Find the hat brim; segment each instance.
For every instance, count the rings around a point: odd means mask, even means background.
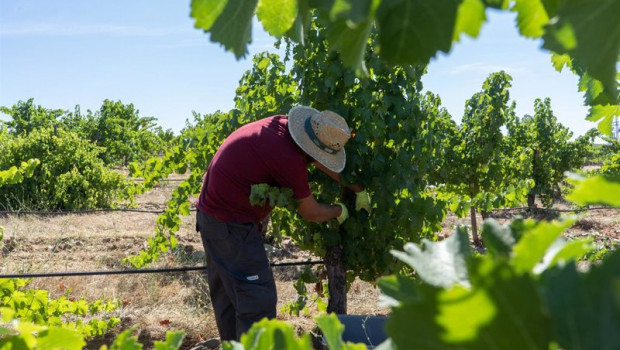
[[[288,128],[293,139],[300,148],[318,162],[330,170],[339,173],[344,169],[346,161],[346,154],[344,148],[335,154],[331,154],[324,151],[314,144],[305,130],[305,124],[307,119],[316,114],[321,113],[312,107],[298,106],[293,108],[289,111],[288,118]]]

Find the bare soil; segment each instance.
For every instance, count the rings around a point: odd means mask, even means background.
[[[105,270],[122,269],[122,258],[138,252],[153,233],[156,214],[123,212],[54,216],[18,215],[0,216],[0,225],[6,228],[1,257],[0,273]],[[70,292],[72,296],[94,299],[104,296],[121,300],[123,305],[115,314],[122,319],[122,325],[108,336],[90,341],[87,349],[98,349],[101,344],[108,343],[120,330],[138,326],[140,340],[148,346],[155,340],[163,340],[168,330],[182,330],[186,332],[185,349],[218,335],[205,281],[199,271],[172,274],[108,275],[104,276],[35,278],[30,287],[47,289],[55,297]],[[620,245],[620,211],[611,209],[585,212],[579,215],[579,221],[565,234],[570,238],[593,236],[599,248]],[[195,219],[193,214],[185,218],[178,233],[179,247],[165,256],[152,267],[204,266],[204,254],[200,237],[195,231]],[[310,331],[314,326],[313,318],[317,313],[316,308],[311,306],[309,315],[293,316],[280,312],[283,304],[298,299],[293,284],[302,267],[275,267],[274,271],[278,293],[278,319],[289,321],[300,331]],[[356,280],[348,293],[348,310],[349,314],[384,315],[390,311],[378,305],[379,290],[374,284]],[[165,182],[137,199],[139,209],[163,209],[176,182]],[[279,248],[267,247],[270,260],[276,262],[302,260],[313,258],[285,239]],[[440,238],[450,235],[458,224],[470,225],[469,218],[461,219],[449,214],[443,224],[443,230],[438,234]],[[525,212],[508,211],[491,214],[502,223],[508,221],[517,215],[529,215]],[[554,208],[567,209],[569,204],[560,201]],[[541,218],[553,218],[548,215]]]

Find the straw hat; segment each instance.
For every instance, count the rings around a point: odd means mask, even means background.
[[[293,139],[301,149],[314,159],[332,171],[339,173],[345,168],[346,156],[344,147],[346,143],[350,138],[351,132],[344,118],[336,113],[326,110],[320,112],[313,108],[302,106],[298,106],[291,109],[288,115],[288,128]]]

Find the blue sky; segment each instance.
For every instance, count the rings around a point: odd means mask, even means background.
[[[34,97],[36,103],[49,108],[71,109],[78,103],[83,110],[98,109],[106,98],[135,104],[142,116],[155,116],[163,127],[179,131],[193,110],[203,113],[232,109],[235,89],[243,72],[251,66],[251,57],[238,61],[216,44],[210,42],[207,34],[193,28],[193,22],[189,15],[189,1],[137,0],[128,1],[110,0],[21,1],[15,0],[1,0],[0,5],[0,105],[10,106],[18,101]],[[514,14],[488,11],[489,19],[477,40],[466,38],[454,46],[450,55],[439,54],[430,64],[427,75],[423,78],[424,88],[440,95],[444,105],[456,120],[460,120],[466,99],[481,88],[481,84],[489,73],[503,69],[514,77],[511,97],[517,101],[517,114],[533,114],[533,100],[538,97],[550,97],[558,120],[579,135],[596,125],[584,120],[587,111],[577,90],[577,77],[568,72],[558,73],[551,67],[549,55],[539,49],[542,42],[519,37],[514,26]],[[262,31],[257,22],[253,29],[253,42],[250,48],[250,55],[271,48],[274,40]]]

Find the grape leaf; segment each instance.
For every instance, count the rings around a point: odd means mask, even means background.
[[[585,104],[593,106],[598,105],[614,104],[616,102],[616,98],[610,95],[608,90],[606,90],[602,83],[598,80],[593,78],[586,72],[582,70],[577,70],[580,71],[579,87],[579,91],[584,92]]]
[[[560,54],[567,53],[579,62],[591,76],[600,81],[611,96],[617,97],[616,74],[616,67],[620,45],[620,22],[617,17],[620,12],[620,1],[614,0],[581,0],[577,1],[565,1],[558,9],[557,21],[552,22],[548,27],[543,37],[544,41],[544,47]]]
[[[620,347],[620,295],[620,250],[617,250],[599,266],[594,265],[587,274],[578,273],[574,264],[568,264],[564,266],[558,266],[545,272],[542,276],[541,282],[544,298],[551,314],[554,338],[563,349],[616,349]]]
[[[517,23],[521,34],[526,37],[533,38],[538,38],[544,34],[544,27],[549,21],[549,17],[545,8],[541,2],[541,0],[516,0],[512,10],[518,13],[517,16]]]
[[[298,12],[297,1],[281,0],[259,0],[258,6],[256,12],[257,17],[262,23],[266,31],[278,38],[285,34],[292,26],[297,16]]]
[[[583,179],[573,177],[568,180],[575,185],[573,192],[568,195],[567,199],[575,203],[583,205],[588,204],[605,204],[620,208],[620,178],[616,177],[608,177],[599,175]]]
[[[51,327],[39,333],[37,340],[37,349],[55,349],[78,350],[82,349],[86,344],[81,333],[78,331],[70,329],[57,327]]]
[[[444,240],[439,242],[431,242],[427,240],[422,240],[424,249],[413,243],[407,243],[404,248],[405,252],[395,251],[391,253],[397,258],[412,267],[423,281],[433,286],[446,287],[459,283],[465,285],[469,284],[466,262],[470,255],[469,243],[467,233],[464,228],[459,228],[451,236]]]
[[[549,340],[549,321],[541,304],[541,300],[533,280],[529,275],[519,275],[505,262],[495,262],[489,259],[480,259],[472,263],[469,271],[472,282],[472,289],[467,289],[461,286],[455,286],[449,290],[434,288],[427,285],[418,288],[423,297],[418,302],[410,302],[392,309],[392,315],[385,326],[396,347],[400,349],[423,350],[439,349],[446,350],[473,350],[500,349],[504,350],[547,349]]]
[[[455,26],[457,10],[461,1],[455,0],[436,0],[432,1],[420,0],[383,0],[379,6],[376,15],[377,24],[379,29],[379,42],[383,59],[392,64],[426,64],[440,50],[447,53],[451,49]]]
[[[417,291],[415,282],[411,279],[398,274],[397,275],[384,277],[379,280],[378,283],[382,293],[379,298],[380,305],[388,307],[398,306],[402,303],[413,302],[420,299]]]
[[[195,28],[199,28],[205,30],[209,30],[215,21],[225,8],[227,4],[228,0],[192,0],[190,5],[191,9],[190,16],[196,19]]]
[[[304,334],[299,338],[296,337],[294,328],[289,324],[283,321],[275,320],[269,320],[265,318],[258,322],[254,323],[250,329],[246,333],[241,336],[240,342],[224,342],[221,349],[244,349],[248,350],[271,349],[282,349],[301,350],[312,349],[312,344],[308,334]]]
[[[172,331],[166,333],[166,338],[165,342],[157,341],[154,342],[154,350],[176,350],[180,348],[182,344],[184,336],[184,332],[180,331]]]
[[[460,41],[460,34],[464,33],[473,38],[478,37],[481,27],[486,20],[485,9],[485,4],[480,0],[463,0],[463,2],[459,5],[457,15],[453,40],[456,41]]]
[[[348,342],[345,343],[342,338],[345,328],[339,321],[335,314],[328,314],[316,318],[316,321],[321,330],[326,341],[329,349],[338,350],[365,350],[367,347],[363,344],[355,344]]]
[[[327,31],[327,37],[331,48],[339,52],[342,60],[346,65],[366,74],[366,69],[364,61],[364,56],[371,28],[371,21],[366,21],[361,23],[354,27],[350,27],[345,19],[331,24]]]
[[[620,105],[596,105],[591,107],[590,111],[586,119],[590,121],[599,121],[598,128],[600,132],[606,135],[612,135],[612,124],[614,117],[620,116]]]
[[[570,68],[571,63],[571,59],[569,55],[565,54],[562,54],[552,53],[551,58],[552,63],[555,69],[559,72],[561,72],[565,66],[569,66]]]
[[[298,13],[293,24],[289,30],[285,35],[290,38],[294,41],[304,45],[304,38],[308,29],[310,25],[310,18],[311,18],[308,0],[297,0]]]
[[[358,24],[362,22],[368,21],[372,7],[376,7],[376,0],[335,0],[330,12],[330,18],[332,21],[336,21],[340,19],[346,19],[354,24]]]
[[[516,270],[522,273],[531,272],[538,263],[541,262],[547,251],[556,239],[569,227],[574,223],[575,219],[569,219],[562,222],[540,222],[523,235],[519,241],[514,247],[513,252],[512,263]]]
[[[481,234],[489,253],[494,256],[502,256],[509,257],[513,247],[515,245],[517,240],[515,235],[509,226],[502,226],[495,220],[490,219],[484,221]]]
[[[549,18],[553,18],[557,15],[557,11],[559,7],[564,0],[540,0],[543,5],[546,11]]]
[[[575,261],[581,258],[596,247],[592,243],[592,238],[587,238],[589,239],[576,240],[568,242],[564,242],[561,248],[553,257],[549,266],[550,267],[562,262]]]
[[[206,1],[202,0],[192,7],[192,15],[196,20],[195,27],[211,32],[210,40],[219,43],[225,47],[225,49],[234,53],[237,59],[244,57],[248,52],[247,47],[251,40],[252,19],[258,0],[227,0],[224,9],[219,9],[222,5],[215,1]],[[213,21],[213,12],[222,11]]]
[[[135,330],[135,328],[131,328],[121,333],[115,338],[113,342],[110,346],[109,350],[142,350],[142,345],[138,342],[137,337],[131,335]]]

